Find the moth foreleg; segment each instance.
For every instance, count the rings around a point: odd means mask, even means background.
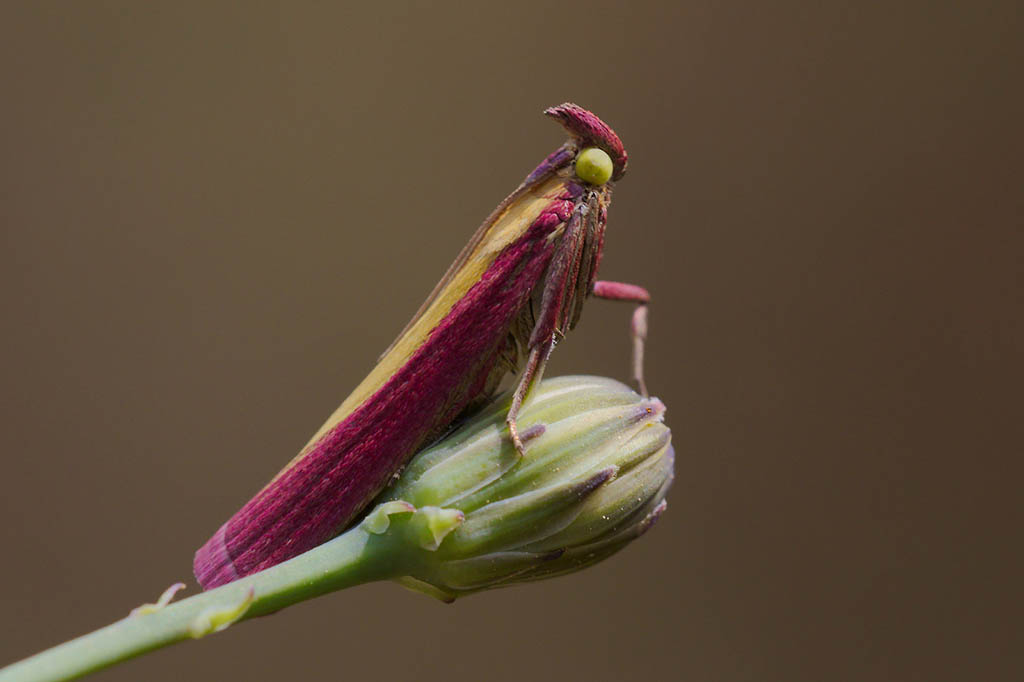
[[[650,299],[650,293],[641,286],[625,283],[609,281],[595,281],[593,289],[593,293],[596,297],[608,300],[635,302],[637,306],[633,314],[631,324],[631,333],[633,344],[633,374],[642,395],[648,398],[648,393],[643,375],[643,369],[644,347],[647,336],[647,305]]]
[[[521,435],[519,431],[516,419],[521,408],[533,387],[539,383],[546,365],[554,346],[554,338],[550,337],[547,341],[531,349],[522,375],[513,395],[512,402],[506,417],[511,440],[520,455],[525,455],[525,433]]]

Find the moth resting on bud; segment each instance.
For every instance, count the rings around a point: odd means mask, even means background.
[[[232,516],[197,550],[192,567],[203,589],[212,589],[277,565],[323,544],[351,525],[409,460],[464,412],[487,401],[507,374],[519,376],[513,399],[505,403],[509,438],[523,456],[527,450],[517,422],[521,406],[540,380],[555,344],[576,326],[586,300],[592,297],[635,304],[632,323],[633,379],[646,396],[642,367],[650,293],[640,285],[597,280],[613,188],[626,172],[628,156],[619,136],[595,114],[568,102],[544,112],[563,126],[570,138],[536,166],[479,227],[414,316],[370,372],[287,465]]]
[[[357,529],[377,535],[388,535],[406,548],[395,563],[402,568],[399,583],[447,601],[475,591],[556,576],[583,568],[609,556],[643,533],[666,509],[665,496],[673,477],[674,452],[670,444],[670,430],[662,423],[665,407],[657,398],[645,399],[618,381],[596,377],[572,376],[543,381],[520,415],[521,432],[532,438],[527,455],[523,457],[509,441],[504,418],[509,398],[499,399],[437,443],[416,455],[396,483],[382,494]]]

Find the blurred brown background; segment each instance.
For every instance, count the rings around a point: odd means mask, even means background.
[[[602,276],[645,283],[654,294],[648,367],[651,389],[666,401],[679,456],[669,512],[653,533],[608,562],[575,577],[475,596],[448,607],[388,584],[356,588],[100,674],[104,680],[260,679],[1018,680],[1024,670],[1020,619],[1022,274],[1021,12],[1013,3],[695,2],[681,3],[558,2],[452,6],[423,3],[214,6],[209,3],[4,3],[0,12],[0,383],[0,548],[0,662],[8,662],[111,621],[190,573],[192,553],[219,524],[283,465],[374,363],[482,219],[564,135],[539,111],[567,99],[591,108],[618,129],[630,153],[630,172],[615,191]],[[628,378],[628,306],[594,302],[553,361],[552,374],[583,372]]]

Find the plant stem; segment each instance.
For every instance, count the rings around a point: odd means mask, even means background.
[[[155,612],[130,616],[105,627],[37,654],[0,670],[0,682],[37,682],[73,679],[155,649],[222,629],[235,621],[268,614],[290,605],[333,591],[372,581],[397,577],[403,573],[393,539],[389,534],[373,536],[357,525],[346,533],[323,545],[282,564],[207,592],[171,604]]]

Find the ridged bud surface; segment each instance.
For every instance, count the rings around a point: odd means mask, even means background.
[[[606,378],[575,376],[545,380],[519,416],[520,431],[529,437],[525,458],[520,456],[510,442],[504,418],[509,402],[500,398],[435,445],[418,454],[363,522],[363,527],[406,536],[415,547],[412,573],[399,582],[447,601],[475,591],[567,573],[601,561],[644,532],[665,509],[665,495],[672,480],[674,455],[668,428],[662,423],[665,407],[657,398],[645,399],[621,383]]]

